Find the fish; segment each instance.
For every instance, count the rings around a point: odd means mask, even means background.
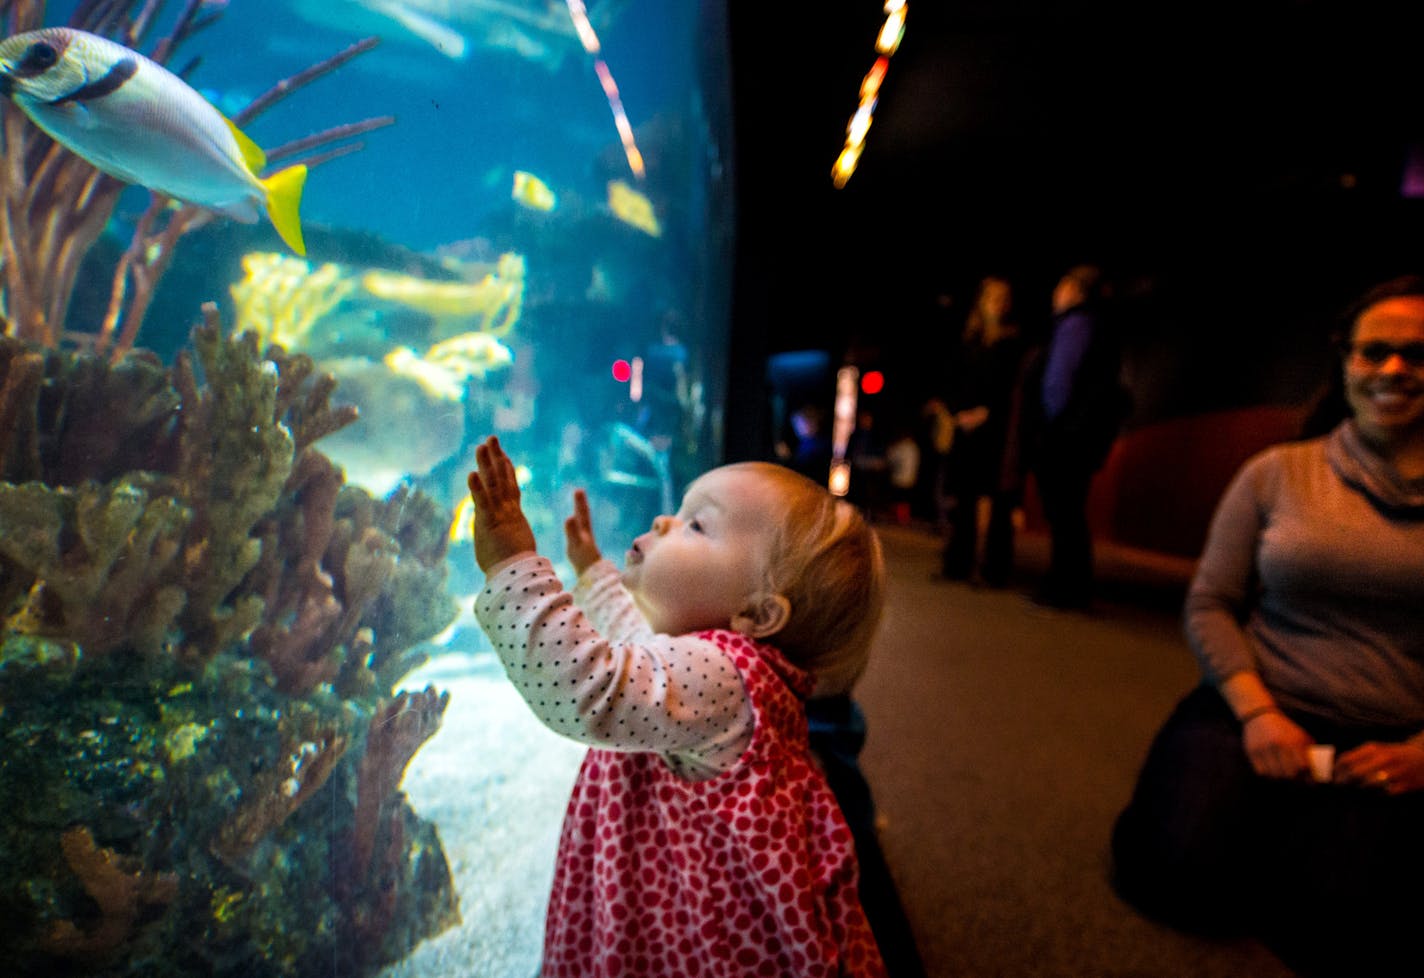
[[[556,195],[546,183],[536,176],[524,170],[515,170],[513,176],[512,199],[523,206],[535,210],[546,212],[553,210],[557,202]]]
[[[661,226],[657,219],[652,202],[646,196],[619,179],[607,183],[608,207],[616,218],[654,237],[661,237]]]
[[[59,144],[115,178],[221,214],[242,223],[256,223],[264,210],[282,240],[298,255],[306,254],[298,211],[308,169],[299,163],[264,177],[265,153],[221,112],[178,76],[141,54],[107,38],[73,28],[51,27],[17,34],[0,41],[0,95],[9,97],[26,116]]]

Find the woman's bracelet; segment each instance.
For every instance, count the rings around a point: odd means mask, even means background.
[[[1238,720],[1243,727],[1252,720],[1269,713],[1283,713],[1278,706],[1271,704],[1256,707],[1246,711],[1239,716]]]

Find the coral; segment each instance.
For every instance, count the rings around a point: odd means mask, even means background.
[[[525,280],[525,263],[523,257],[515,253],[506,253],[500,257],[496,268],[477,281],[435,280],[376,269],[365,272],[361,278],[361,285],[372,295],[430,316],[436,321],[435,334],[439,339],[467,331],[473,322],[480,331],[501,337],[509,333],[517,322],[522,310]]]
[[[391,893],[394,874],[400,871],[400,863],[391,857],[399,855],[404,829],[398,788],[411,758],[438,729],[450,696],[428,687],[419,693],[404,692],[382,705],[371,719],[356,782],[356,804],[349,844],[344,851],[346,860],[338,869],[336,886],[349,895],[362,891],[373,895]],[[388,931],[393,908],[386,898],[363,902],[370,914],[354,924],[359,937],[380,942]],[[386,844],[377,860],[378,844],[384,839]]]
[[[513,354],[509,347],[489,332],[465,332],[437,343],[427,350],[422,359],[443,368],[462,378],[484,378],[489,372],[509,366],[513,361]]]
[[[338,264],[326,263],[314,268],[308,261],[279,253],[251,252],[242,257],[245,278],[230,287],[236,308],[235,332],[253,331],[263,344],[274,344],[291,351],[303,348],[314,325],[359,287],[359,282],[345,275]]]
[[[435,344],[422,355],[418,355],[408,347],[398,345],[383,358],[384,365],[393,372],[416,381],[430,395],[443,400],[458,401],[463,399],[467,383],[472,379],[483,379],[492,371],[508,367],[513,361],[513,352],[490,332],[476,331],[459,334]]]
[[[65,962],[80,961],[91,976],[317,975],[339,958],[345,974],[369,974],[459,918],[443,852],[433,829],[412,812],[397,787],[411,756],[438,727],[445,700],[436,693],[391,695],[395,684],[422,656],[418,646],[454,619],[454,604],[445,587],[446,512],[408,489],[380,501],[351,486],[316,444],[355,420],[352,408],[333,404],[336,383],[305,355],[258,349],[256,336],[228,337],[212,305],[171,368],[139,355],[110,366],[104,359],[0,339],[0,463],[23,482],[0,481],[0,757],[26,756],[26,765],[0,765],[0,796],[15,800],[14,816],[0,823],[0,938],[22,972],[76,974]],[[326,867],[358,836],[370,851],[346,890],[334,891]],[[59,848],[43,842],[76,825],[89,832]],[[175,894],[149,885],[171,878],[183,881]]]
[[[298,714],[277,723],[280,737],[279,763],[260,772],[245,792],[242,804],[222,826],[211,844],[211,851],[226,863],[240,867],[256,845],[279,826],[325,783],[347,750],[348,738],[337,730],[318,728],[312,714]]]
[[[172,873],[148,874],[131,859],[123,859],[112,850],[98,848],[88,828],[77,827],[62,833],[60,843],[64,858],[100,911],[100,921],[91,929],[83,931],[70,920],[56,921],[45,942],[46,947],[60,956],[89,958],[112,952],[128,939],[143,906],[147,904],[168,904],[177,894],[178,882]]]
[[[193,513],[172,497],[154,496],[146,486],[122,479],[109,484],[91,483],[82,489],[52,488],[33,481],[19,486],[0,482],[0,555],[34,577],[26,595],[5,620],[7,631],[72,641],[91,654],[102,654],[126,645],[148,654],[160,651],[185,601],[175,561]]]
[[[3,164],[0,168],[0,278],[6,334],[46,348],[56,348],[66,339],[66,319],[82,261],[102,235],[125,184],[101,172],[45,135],[7,100],[0,101],[0,130],[3,134]],[[94,350],[118,363],[133,346],[157,285],[169,266],[183,236],[211,220],[213,213],[191,204],[171,205],[167,197],[153,193],[113,271],[107,312],[96,333],[90,335]],[[152,0],[116,0],[112,2],[80,4],[68,25],[112,38],[128,47],[137,48],[161,7]],[[358,141],[334,145],[395,122],[385,115],[334,127],[267,151],[269,165],[312,149],[322,151],[293,162],[312,168],[363,147]],[[378,40],[369,37],[291,77],[282,80],[232,118],[241,127],[284,98],[374,47]],[[213,24],[222,12],[218,6],[189,1],[170,30],[147,54],[164,65],[186,39]],[[9,34],[42,27],[47,12],[44,0],[13,0],[5,4]]]

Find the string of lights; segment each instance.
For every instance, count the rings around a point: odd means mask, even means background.
[[[623,106],[617,86],[610,71],[601,56],[601,45],[588,17],[584,3],[580,0],[566,0],[577,34],[584,48],[594,59],[594,68],[610,107],[631,170],[635,177],[642,179],[646,173],[643,158],[635,143],[633,131]]]
[[[903,37],[907,11],[906,0],[885,0],[883,8],[886,18],[876,38],[877,58],[863,79],[860,87],[858,107],[848,123],[845,143],[832,168],[832,181],[836,188],[844,187],[856,169],[878,100],[880,88],[889,66],[890,59],[897,49]]]

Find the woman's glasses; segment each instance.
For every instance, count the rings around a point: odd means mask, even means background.
[[[1380,341],[1350,344],[1346,345],[1346,352],[1373,367],[1382,366],[1397,354],[1409,368],[1416,370],[1424,369],[1424,342],[1413,342],[1400,345],[1395,345]]]

